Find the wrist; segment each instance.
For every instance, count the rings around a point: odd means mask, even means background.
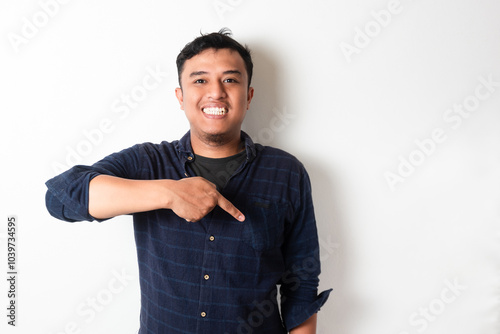
[[[175,180],[167,179],[163,179],[165,180],[160,180],[159,185],[157,198],[160,200],[159,206],[164,209],[172,209],[174,200],[174,193],[173,189],[176,185],[176,181]]]

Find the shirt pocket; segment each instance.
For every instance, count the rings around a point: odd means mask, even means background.
[[[251,246],[257,251],[261,252],[280,247],[283,242],[284,224],[287,205],[282,203],[254,197],[247,200],[246,211],[243,211],[245,215],[245,220],[243,223],[243,233],[242,235],[243,241]]]

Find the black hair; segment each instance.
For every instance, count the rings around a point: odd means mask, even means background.
[[[207,49],[229,49],[237,51],[244,61],[248,77],[248,88],[250,86],[253,70],[253,65],[250,50],[247,46],[242,45],[231,37],[232,32],[227,28],[223,28],[217,32],[206,34],[202,34],[184,47],[179,54],[176,61],[178,73],[178,77],[179,85],[181,85],[181,74],[183,70],[185,61],[197,55]]]

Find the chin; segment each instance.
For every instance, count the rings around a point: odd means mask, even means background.
[[[223,133],[205,133],[204,132],[203,137],[204,142],[212,146],[219,146],[224,144],[228,142],[229,141],[229,137],[227,134]]]

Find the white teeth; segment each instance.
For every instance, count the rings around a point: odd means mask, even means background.
[[[228,112],[227,111],[225,108],[211,107],[207,107],[209,108],[203,108],[203,112],[207,114],[214,115],[223,115]]]

